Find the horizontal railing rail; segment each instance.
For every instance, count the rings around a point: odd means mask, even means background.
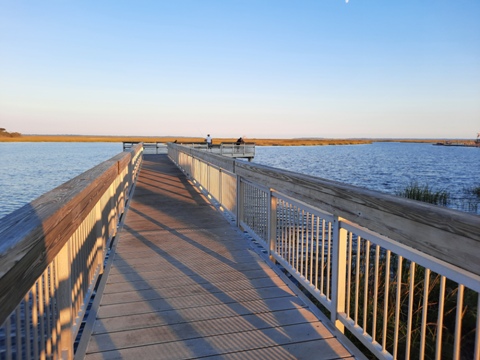
[[[248,142],[238,143],[234,142],[230,143],[222,143],[209,146],[205,143],[184,143],[180,144],[180,145],[194,149],[207,151],[218,155],[222,155],[227,157],[238,158],[246,158],[250,159],[254,158],[255,154],[255,143],[246,143]]]
[[[226,158],[202,151],[169,144],[169,155],[174,162],[235,219],[236,223],[264,247],[270,258],[291,275],[330,318],[334,325],[379,358],[386,359],[417,357],[422,358],[480,359],[480,323],[478,311],[480,303],[480,218],[474,215],[364,189],[332,181]]]
[[[129,142],[123,142],[123,149],[124,151],[129,150],[135,146],[139,144],[143,144],[143,153],[146,154],[166,154],[168,153],[167,144],[163,142],[139,142],[131,141]]]
[[[74,342],[96,282],[102,271],[109,243],[116,233],[118,221],[123,212],[136,178],[141,162],[143,149],[141,145],[136,145],[130,150],[122,153],[94,167],[3,218],[0,227],[0,359],[10,359],[73,358]]]

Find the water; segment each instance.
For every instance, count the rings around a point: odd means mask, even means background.
[[[435,191],[447,190],[451,196],[449,207],[460,210],[480,214],[480,202],[478,198],[469,194],[467,190],[480,185],[480,148],[434,146],[430,144],[400,143],[374,143],[369,145],[318,146],[300,147],[257,147],[254,162],[288,170],[338,181],[391,194],[402,190],[414,181],[421,185],[427,184]],[[122,144],[118,143],[0,143],[0,218],[24,205],[50,190],[122,151]]]
[[[67,181],[100,163],[123,151],[122,143],[4,143],[0,142],[0,219],[8,214]]]
[[[441,191],[446,190],[450,195],[450,208],[480,214],[480,199],[469,192],[472,188],[480,186],[480,148],[434,146],[430,144],[416,143],[392,143],[388,142],[365,145],[322,146],[300,147],[257,147],[253,162],[350,184],[390,194],[395,194],[414,182],[421,186],[427,185],[434,191]]]

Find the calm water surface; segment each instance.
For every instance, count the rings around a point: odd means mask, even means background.
[[[414,181],[421,185],[428,184],[434,191],[447,190],[451,195],[451,203],[449,207],[473,213],[480,214],[480,200],[467,190],[480,185],[480,149],[476,148],[434,146],[430,144],[386,143],[374,143],[370,145],[317,146],[301,147],[257,147],[254,162],[346,183],[391,194],[401,190]],[[122,144],[118,143],[0,143],[0,218],[28,203],[37,197],[122,151]]]
[[[254,162],[275,167],[346,183],[391,194],[402,190],[413,182],[417,182],[421,186],[427,185],[434,191],[447,190],[451,196],[449,207],[464,211],[480,214],[480,200],[468,190],[480,186],[480,148],[434,146],[430,144],[400,143],[392,143],[388,142],[365,145],[322,146],[294,147],[257,147]]]
[[[0,218],[28,203],[46,192],[51,190],[87,170],[121,152],[123,148],[121,143],[0,143]]]

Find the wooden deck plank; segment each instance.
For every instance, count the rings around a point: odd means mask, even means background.
[[[147,345],[124,348],[117,348],[111,351],[104,351],[100,353],[91,353],[88,359],[110,359],[127,358],[150,359],[188,359],[253,350],[305,342],[316,341],[316,350],[318,354],[332,350],[332,346],[328,340],[333,339],[329,332],[324,330],[324,325],[319,322],[289,325],[278,328],[271,328],[210,336],[203,336],[199,332],[197,337],[189,339],[179,339]],[[335,351],[334,358],[339,358],[350,355],[343,347]]]
[[[170,322],[166,325],[136,329],[132,329],[128,331],[120,331],[98,335],[95,342],[89,350],[93,352],[112,350],[116,349],[117,347],[124,348],[167,342],[178,340],[194,339],[200,336],[202,337],[262,329],[285,326],[307,322],[318,322],[318,319],[310,312],[306,309],[293,308],[291,309],[276,311],[274,315],[267,313],[248,314],[243,316],[225,317],[206,319],[202,321],[194,321],[174,323]],[[303,316],[296,316],[299,314]]]
[[[302,302],[297,299],[292,300],[291,298],[284,297],[259,300],[255,300],[241,303],[237,302],[205,304],[196,304],[193,297],[179,305],[175,301],[175,309],[171,309],[171,304],[167,304],[161,309],[155,312],[149,312],[104,318],[99,318],[96,323],[93,333],[98,334],[109,332],[115,332],[186,322],[190,322],[214,319],[257,314],[268,313],[293,309],[300,309],[306,306]]]
[[[145,158],[123,228],[117,237],[117,241],[99,307],[95,309],[96,319],[84,359],[110,359],[125,358],[152,359],[190,359],[199,357],[292,359],[297,358],[311,358],[312,352],[322,355],[318,359],[350,359],[352,356],[308,308],[305,304],[263,260],[252,248],[252,243],[221,214],[206,199],[164,155],[152,155]]]

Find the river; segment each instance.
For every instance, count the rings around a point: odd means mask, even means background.
[[[433,146],[432,144],[380,142],[367,145],[360,145],[285,147],[270,146],[256,148],[256,155],[253,162],[342,182],[391,194],[400,191],[413,182],[417,182],[420,186],[427,185],[434,191],[446,190],[450,195],[449,208],[480,214],[480,199],[468,191],[480,185],[480,148]],[[122,151],[122,144],[118,143],[0,143],[0,218],[33,200],[37,197]]]
[[[121,152],[123,148],[121,143],[76,143],[72,142],[60,143],[46,142],[24,143],[20,142],[6,143],[0,142],[0,219],[8,214],[67,181]]]
[[[419,143],[376,142],[372,144],[360,145],[285,147],[257,147],[254,162],[279,168],[341,182],[390,194],[395,194],[415,182],[422,187],[426,185],[433,191],[447,191],[450,195],[449,208],[480,214],[480,199],[470,192],[474,188],[480,186],[480,148],[435,146],[431,144]]]

